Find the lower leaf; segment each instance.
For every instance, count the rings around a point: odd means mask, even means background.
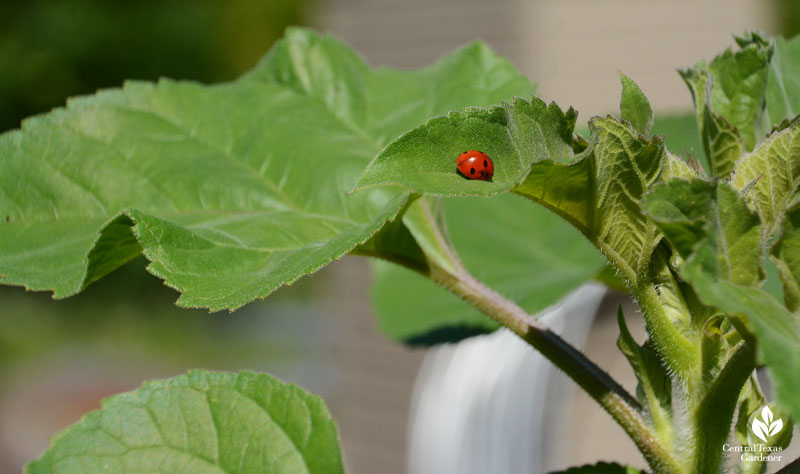
[[[344,472],[335,424],[321,399],[291,384],[284,383],[268,375],[249,372],[231,373],[198,371],[174,378],[147,382],[139,389],[114,396],[104,401],[101,409],[88,414],[79,422],[56,436],[43,456],[25,467],[28,474],[116,472],[193,473],[222,473],[226,472],[287,474],[304,473],[335,474]]]

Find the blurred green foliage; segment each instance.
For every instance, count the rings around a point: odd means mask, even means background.
[[[305,0],[30,0],[0,0],[0,131],[17,128],[23,118],[63,105],[69,96],[92,93],[99,88],[117,87],[127,79],[156,80],[160,77],[215,82],[232,79],[253,66],[290,24],[302,24],[308,4]],[[43,358],[69,348],[91,349],[107,354],[120,350],[182,364],[200,366],[238,368],[243,358],[290,357],[298,342],[284,339],[265,340],[264,331],[254,331],[252,318],[229,318],[225,312],[209,316],[206,311],[186,310],[173,305],[178,294],[144,271],[145,259],[138,259],[73,299],[53,301],[48,293],[30,294],[19,288],[0,287],[0,371],[28,359]],[[278,307],[256,304],[251,311],[266,312],[285,311],[280,301],[308,298],[307,284],[276,294]]]
[[[777,0],[777,12],[778,32],[786,38],[791,38],[800,33],[800,1],[796,0]]]
[[[273,326],[285,325],[290,318],[297,325],[313,325],[313,315],[304,315],[310,308],[300,301],[308,301],[320,293],[318,281],[308,279],[275,293],[268,303],[255,303],[241,310],[233,317],[227,312],[209,314],[207,310],[179,308],[174,303],[179,294],[145,271],[146,261],[142,256],[92,285],[79,295],[63,300],[55,300],[46,292],[29,293],[18,287],[0,287],[0,372],[20,362],[41,359],[76,350],[92,352],[96,357],[118,357],[151,362],[161,366],[201,366],[214,368],[237,369],[242,362],[295,358],[303,342],[294,336],[292,330],[268,330]]]
[[[308,2],[303,0],[49,0],[0,0],[0,131],[18,127],[23,118],[64,104],[66,97],[91,93],[100,88],[119,86],[126,79],[156,80],[161,76],[210,82],[232,79],[251,67],[290,24],[302,24]]]

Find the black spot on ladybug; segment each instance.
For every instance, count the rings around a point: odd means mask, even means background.
[[[488,167],[488,161],[486,160],[483,161],[483,166],[486,167]]]
[[[474,175],[475,171],[475,168],[471,168],[470,171],[470,175]]]

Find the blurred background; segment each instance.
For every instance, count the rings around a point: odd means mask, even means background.
[[[0,0],[0,132],[18,127],[21,119],[64,104],[66,97],[120,85],[125,79],[154,80],[162,76],[206,82],[228,81],[250,68],[289,24],[309,25],[344,38],[373,64],[417,69],[456,47],[480,36],[539,85],[539,96],[579,110],[583,121],[596,114],[618,110],[619,69],[637,81],[661,115],[683,113],[691,108],[691,96],[675,70],[714,56],[733,43],[731,34],[754,28],[788,37],[800,32],[800,2],[792,0],[673,0],[667,1],[597,0],[459,0],[178,0],[164,1],[36,0],[24,2]],[[407,473],[407,434],[412,388],[427,351],[394,344],[377,331],[369,301],[369,265],[365,259],[348,258],[233,314],[180,309],[172,304],[178,296],[144,271],[144,260],[134,261],[70,300],[53,301],[48,294],[32,294],[18,288],[0,287],[0,473],[14,473],[45,449],[51,436],[96,407],[102,397],[138,387],[144,379],[175,375],[191,368],[264,370],[322,395],[339,424],[348,473]],[[554,406],[541,409],[566,413],[559,438],[546,440],[552,448],[541,464],[549,470],[603,458],[645,465],[623,433],[585,395],[573,394],[570,383],[558,383]],[[617,332],[613,314],[620,300],[626,304],[630,327],[642,334],[642,321],[620,294],[605,295],[586,343],[585,351],[632,390],[636,382],[614,344]],[[686,136],[688,143],[697,142],[693,120],[676,119]]]

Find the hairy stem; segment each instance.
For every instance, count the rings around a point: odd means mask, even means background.
[[[700,357],[698,349],[673,323],[666,313],[655,289],[649,282],[644,282],[631,290],[642,312],[647,326],[648,332],[651,336],[655,349],[663,359],[667,367],[672,373],[677,374],[680,379],[691,386],[699,382]]]
[[[371,249],[363,247],[359,253],[383,258],[407,266],[436,282],[515,333],[532,346],[565,373],[606,410],[631,438],[652,468],[656,473],[673,474],[683,473],[682,467],[646,422],[640,403],[603,370],[576,349],[513,302],[505,298],[470,275],[459,258],[449,238],[444,220],[427,198],[421,197],[408,208],[403,218],[403,224],[414,238],[427,263],[423,268],[419,259],[414,259],[412,265],[387,253],[378,245]]]
[[[543,325],[517,305],[486,286],[461,269],[454,274],[437,268],[433,265],[429,277],[517,334],[563,371],[608,412],[633,440],[655,472],[662,473],[679,473],[684,471],[647,424],[641,412],[641,405],[604,371],[559,336]]]
[[[701,474],[718,472],[722,453],[721,447],[728,437],[740,392],[743,386],[752,374],[755,367],[755,352],[752,344],[742,341],[733,349],[732,354],[719,374],[709,386],[703,398],[694,410],[692,420],[694,445],[693,451],[691,472]]]

